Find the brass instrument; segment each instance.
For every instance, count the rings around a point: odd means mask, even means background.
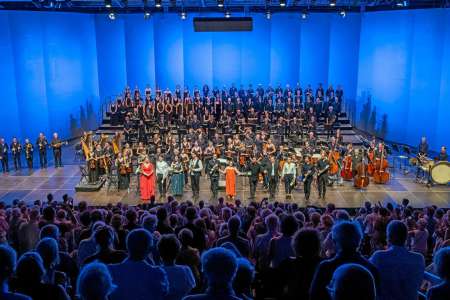
[[[31,153],[33,150],[33,145],[31,143],[27,143],[25,147],[25,153],[26,159],[30,159],[31,157]]]
[[[121,137],[120,132],[117,136],[116,134],[112,140],[112,146],[114,154],[116,155],[121,151],[120,146],[120,139]]]
[[[92,142],[91,135],[93,134],[92,131],[89,131],[84,137],[84,134],[81,138],[81,144],[84,156],[86,158],[90,157],[90,149],[92,146]]]

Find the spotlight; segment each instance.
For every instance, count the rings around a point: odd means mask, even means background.
[[[217,6],[219,7],[223,7],[224,5],[224,0],[217,0]]]
[[[330,0],[329,3],[329,5],[333,7],[336,6],[336,0]]]
[[[112,6],[112,1],[110,0],[105,0],[104,3],[105,3],[105,7],[107,8],[111,8]]]
[[[149,11],[145,11],[144,14],[144,19],[149,19],[151,17],[151,13]]]
[[[408,1],[404,0],[397,0],[396,2],[396,6],[399,7],[407,7],[408,5]]]
[[[341,11],[340,9],[339,15],[343,18],[347,17],[346,16],[346,12],[343,8]]]
[[[271,14],[270,10],[267,10],[266,13],[266,19],[269,20],[271,19]]]
[[[180,15],[180,16],[182,20],[186,20],[187,16],[186,12],[182,11]]]
[[[159,8],[162,6],[162,0],[155,0],[155,5],[158,9]]]
[[[225,14],[225,18],[230,18],[231,17],[231,13],[228,11],[226,11]]]
[[[110,12],[108,15],[108,16],[110,20],[115,20],[116,18],[116,14],[114,12]]]
[[[308,14],[306,10],[305,10],[303,11],[302,11],[301,15],[301,19],[305,20],[306,18],[307,20]]]
[[[280,0],[279,4],[281,7],[285,7],[286,5],[286,0]]]

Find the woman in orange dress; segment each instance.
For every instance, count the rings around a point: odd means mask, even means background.
[[[233,166],[233,162],[229,161],[227,167],[222,171],[221,172],[226,175],[225,176],[226,190],[226,194],[229,200],[233,200],[236,195],[236,175],[239,175],[240,173],[237,169],[237,168]]]
[[[155,194],[155,177],[153,164],[150,161],[148,157],[146,157],[140,167],[141,176],[140,177],[140,190],[141,198],[143,202],[149,202],[150,199],[154,198]]]

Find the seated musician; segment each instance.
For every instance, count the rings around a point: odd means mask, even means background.
[[[266,145],[266,149],[267,153],[269,156],[273,156],[274,155],[276,151],[276,147],[272,140],[272,139],[269,138]]]
[[[195,113],[192,117],[191,128],[195,130],[199,129],[201,127],[201,123],[198,119],[197,115]]]
[[[428,150],[429,148],[428,143],[426,137],[422,137],[420,143],[418,147],[418,155],[421,156],[426,157],[428,154]]]
[[[248,123],[251,124],[257,124],[258,122],[258,115],[254,108],[252,107],[251,107],[248,114]]]
[[[376,150],[375,151],[375,159],[381,159],[382,156],[384,158],[382,159],[387,159],[386,154],[386,150],[383,143],[378,143],[378,146]]]
[[[442,146],[439,153],[438,157],[438,161],[444,161],[444,162],[448,161],[448,155],[446,149],[446,147],[444,146]]]
[[[317,146],[317,140],[315,136],[313,131],[310,131],[308,134],[308,139],[307,139],[310,146],[315,149]]]

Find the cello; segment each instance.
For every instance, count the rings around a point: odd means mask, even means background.
[[[364,156],[362,153],[361,157],[361,161],[357,164],[356,169],[356,174],[354,178],[354,187],[358,188],[362,188],[367,187],[369,183],[368,170],[368,165],[364,163]]]
[[[374,182],[378,184],[385,184],[389,181],[390,177],[390,175],[388,171],[387,170],[388,166],[388,162],[384,156],[384,146],[381,152],[381,158],[379,159],[375,159],[375,167],[373,176],[374,178]]]
[[[339,151],[331,150],[328,157],[330,164],[329,173],[330,175],[334,175],[338,173],[339,169],[338,161],[340,157]]]

